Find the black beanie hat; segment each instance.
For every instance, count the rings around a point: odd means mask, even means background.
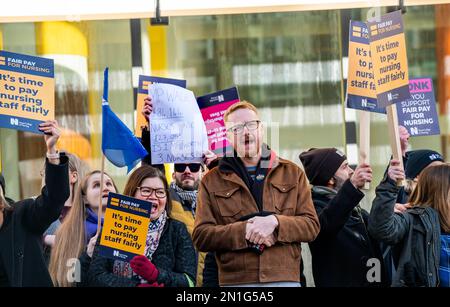
[[[5,189],[5,180],[2,174],[0,172],[0,184],[3,190],[3,191],[4,196],[6,192]]]
[[[417,150],[408,152],[408,158],[405,167],[405,174],[407,179],[413,179],[417,177],[422,171],[424,169],[430,164],[435,161],[440,161],[444,162],[442,155],[435,151],[431,150]]]
[[[307,176],[309,180],[312,185],[322,186],[326,186],[328,182],[334,175],[341,165],[347,158],[344,153],[339,150],[335,148],[326,148],[320,149],[312,148],[307,151],[300,154],[299,157],[304,167]]]

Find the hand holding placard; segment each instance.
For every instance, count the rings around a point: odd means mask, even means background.
[[[55,82],[54,77],[54,61],[50,59],[15,53],[0,50],[0,127],[21,130],[36,133],[41,133],[38,128],[38,124],[48,120],[54,120],[54,93]]]

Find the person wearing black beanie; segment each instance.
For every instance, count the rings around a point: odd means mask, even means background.
[[[408,158],[407,162],[405,166],[405,174],[407,179],[413,180],[420,175],[421,172],[426,168],[430,166],[439,165],[445,162],[441,154],[435,151],[426,149],[424,150],[416,150],[408,152]]]
[[[328,148],[320,149],[312,148],[306,152],[302,153],[299,157],[305,169],[305,171],[309,180],[312,185],[321,186],[327,186],[329,180],[333,178],[336,172],[340,167],[343,162],[347,160],[345,154],[335,148]]]
[[[404,168],[406,181],[406,185],[400,188],[398,195],[397,202],[395,206],[395,212],[404,212],[407,208],[402,206],[409,202],[409,197],[412,192],[416,186],[421,172],[430,166],[439,165],[445,162],[441,154],[435,151],[427,149],[423,149],[419,150],[407,151],[404,160]],[[384,178],[387,174],[387,169],[384,176]]]
[[[299,156],[312,187],[312,196],[314,205],[319,218],[321,228],[318,236],[315,241],[309,243],[312,257],[312,265],[314,281],[317,287],[345,287],[387,286],[387,282],[384,267],[380,268],[379,278],[367,280],[368,273],[372,266],[368,261],[376,257],[382,265],[382,255],[378,245],[368,234],[367,228],[368,212],[360,208],[359,204],[365,195],[360,189],[368,182],[372,181],[372,171],[370,166],[366,164],[358,166],[354,171],[349,167],[347,158],[342,152],[335,148],[324,148],[320,149],[312,148]]]

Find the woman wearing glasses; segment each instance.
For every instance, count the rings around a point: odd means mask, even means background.
[[[135,256],[130,263],[104,258],[98,254],[98,248],[95,249],[89,273],[90,286],[135,287],[159,287],[163,286],[170,287],[187,287],[195,285],[196,267],[196,256],[192,241],[184,224],[170,218],[171,200],[166,179],[162,172],[155,168],[147,165],[143,165],[134,171],[129,178],[124,190],[124,194],[139,199],[148,201],[152,203],[151,220],[147,236],[145,256]]]

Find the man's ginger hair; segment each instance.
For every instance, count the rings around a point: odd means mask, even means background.
[[[224,122],[226,123],[230,114],[239,109],[248,109],[253,111],[259,116],[258,110],[257,109],[253,104],[249,102],[244,100],[245,101],[241,101],[234,104],[229,107],[228,108],[224,114]]]

